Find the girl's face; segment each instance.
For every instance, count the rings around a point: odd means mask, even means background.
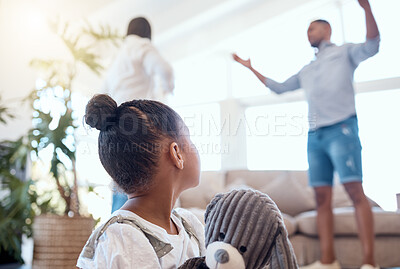
[[[200,172],[201,169],[199,153],[196,147],[193,143],[190,138],[190,134],[188,129],[185,125],[184,129],[183,144],[184,167],[183,172],[183,176],[184,180],[183,185],[184,189],[195,187],[199,184]]]

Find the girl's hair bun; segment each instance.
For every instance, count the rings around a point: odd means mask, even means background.
[[[103,94],[97,94],[92,97],[89,101],[86,107],[86,112],[84,117],[86,124],[101,131],[105,131],[117,124],[117,114],[116,116],[117,108],[117,104],[109,95]]]

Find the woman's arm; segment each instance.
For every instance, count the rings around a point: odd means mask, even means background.
[[[158,77],[161,84],[163,92],[172,92],[174,88],[174,79],[173,70],[171,66],[160,54],[152,45],[146,52],[144,56],[143,63],[145,69],[147,74],[153,77]]]

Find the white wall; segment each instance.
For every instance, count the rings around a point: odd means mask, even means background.
[[[244,0],[135,0],[87,0],[83,1],[73,0],[0,0],[0,73],[0,93],[5,103],[10,106],[17,117],[6,126],[0,124],[0,139],[16,138],[23,134],[31,125],[31,111],[27,105],[23,105],[19,102],[34,88],[37,75],[29,66],[29,62],[34,58],[61,57],[65,56],[65,49],[57,38],[48,29],[47,20],[59,17],[63,20],[75,23],[87,19],[93,23],[106,23],[118,29],[124,34],[129,20],[135,16],[144,15],[152,22],[155,42],[167,59],[171,61],[176,61],[189,55],[200,52],[210,46],[236,33],[309,0],[254,0],[250,1]],[[83,72],[79,78],[82,82],[78,88],[88,94],[92,94],[99,86],[101,78],[94,78]]]
[[[120,29],[124,33],[130,19],[136,16],[144,15],[152,22],[154,41],[157,46],[170,61],[175,61],[206,49],[213,46],[224,39],[228,38],[284,12],[287,12],[296,7],[312,1],[308,0],[217,0],[155,0],[139,1],[122,0],[111,2],[90,15],[90,21],[106,22]],[[330,0],[320,0],[321,4]]]
[[[35,58],[61,57],[66,54],[60,42],[48,29],[47,24],[46,17],[54,17],[57,13],[63,18],[67,20],[76,20],[85,16],[100,6],[103,6],[108,0],[79,1],[75,0],[71,1],[19,0],[1,0],[0,5],[0,94],[4,103],[10,107],[17,118],[11,121],[6,125],[0,125],[0,139],[14,139],[25,133],[31,126],[31,110],[27,104],[22,104],[20,100],[28,95],[35,86],[37,75],[29,66],[30,61]]]
[[[39,46],[37,42],[32,42],[32,35],[28,32],[32,30],[28,26],[29,19],[24,13],[19,11],[14,1],[2,1],[0,4],[0,35],[1,39],[0,46],[0,92],[2,99],[2,104],[6,104],[12,107],[12,112],[17,114],[18,118],[10,122],[6,127],[0,124],[0,139],[9,138],[16,138],[29,128],[30,124],[30,114],[29,109],[20,105],[19,101],[22,97],[26,96],[29,91],[34,85],[35,77],[31,70],[27,66],[31,58],[31,53],[35,46]],[[21,31],[25,28],[27,31]]]

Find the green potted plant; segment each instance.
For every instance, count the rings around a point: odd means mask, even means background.
[[[41,214],[36,217],[33,225],[34,243],[33,268],[47,268],[74,267],[80,251],[89,236],[94,225],[94,220],[90,217],[81,216],[78,191],[79,191],[76,167],[76,147],[75,130],[77,126],[77,120],[74,116],[73,108],[73,86],[80,68],[87,68],[95,74],[99,75],[103,68],[100,62],[101,55],[96,52],[96,48],[100,43],[110,41],[115,45],[121,37],[109,27],[100,26],[99,30],[95,30],[88,24],[79,30],[70,31],[69,24],[54,23],[52,28],[62,41],[70,55],[69,59],[33,59],[30,66],[40,71],[40,81],[29,97],[33,111],[33,121],[34,125],[28,136],[30,144],[36,157],[33,167],[35,171],[35,165],[41,166],[40,170],[49,169],[45,176],[49,180],[47,185],[53,184],[57,192],[38,193],[38,199],[44,197],[41,202],[53,206],[42,208]],[[50,156],[48,166],[43,155]]]
[[[32,222],[34,215],[32,204],[36,202],[36,194],[34,190],[32,181],[26,178],[25,172],[26,168],[27,153],[29,152],[29,146],[26,144],[27,140],[22,137],[14,141],[0,141],[0,235],[0,265],[16,263],[17,265],[24,263],[21,253],[22,237],[24,235],[28,237],[32,236]],[[10,113],[8,108],[0,104],[0,124],[6,124],[8,119],[12,119],[15,117]]]
[[[0,262],[13,262],[24,263],[21,254],[22,235],[31,236],[33,231],[34,239],[34,249],[33,268],[74,268],[79,253],[91,232],[95,221],[90,217],[82,217],[79,206],[78,183],[76,168],[76,146],[75,133],[77,119],[73,115],[72,103],[73,85],[79,68],[85,66],[95,74],[99,75],[103,68],[100,62],[101,55],[96,52],[96,45],[111,41],[113,45],[117,45],[121,37],[109,27],[100,25],[99,30],[95,30],[88,24],[77,31],[69,32],[69,24],[52,23],[53,31],[61,38],[70,55],[69,59],[34,59],[31,63],[32,67],[40,71],[41,81],[25,101],[29,101],[33,110],[33,128],[25,135],[14,141],[0,141]],[[26,164],[30,156],[35,156],[31,164],[34,175],[36,170],[44,171],[40,179],[33,182],[26,174]],[[0,103],[0,124],[5,124],[8,119],[14,118],[8,109]],[[54,186],[54,189],[41,190],[40,185],[43,178],[47,179],[44,185]]]

